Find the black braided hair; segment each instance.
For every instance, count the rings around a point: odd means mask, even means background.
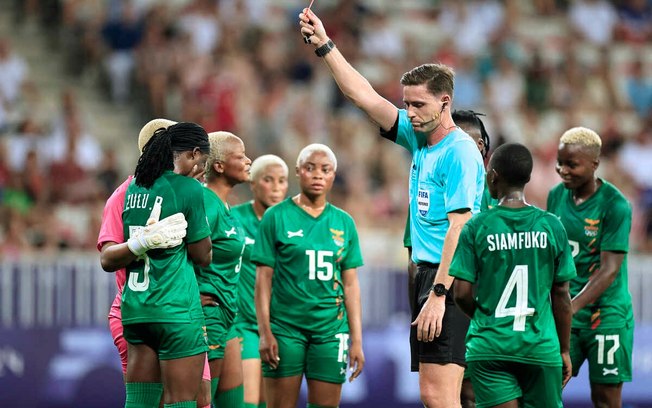
[[[166,170],[174,169],[173,154],[171,146],[171,134],[164,128],[160,128],[155,132],[153,137],[144,145],[143,152],[138,161],[135,171],[135,184],[149,189],[153,184]]]
[[[483,152],[483,158],[486,158],[489,152],[491,147],[490,143],[490,139],[483,122],[480,118],[480,116],[486,116],[482,113],[475,112],[472,110],[455,110],[452,114],[453,121],[458,125],[463,125],[465,124],[477,129],[480,131],[481,138],[484,142],[485,148]]]
[[[174,154],[178,152],[191,151],[195,148],[199,148],[201,152],[208,154],[210,147],[206,131],[200,126],[196,124],[188,122],[180,122],[167,128],[161,128],[156,131],[151,139],[145,144],[134,173],[136,185],[147,188],[151,188],[155,181],[162,175],[164,171],[174,169]]]

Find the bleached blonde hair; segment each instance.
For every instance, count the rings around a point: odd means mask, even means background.
[[[285,175],[287,177],[289,172],[287,164],[279,157],[271,154],[267,154],[259,157],[254,160],[251,166],[250,171],[250,175],[251,181],[257,181],[261,177],[265,170],[272,166],[279,166],[282,168]]]
[[[337,160],[335,155],[333,151],[327,146],[323,144],[315,143],[307,146],[302,149],[299,154],[297,160],[296,165],[299,169],[305,161],[313,154],[317,152],[324,153],[328,157],[331,162],[333,166],[333,171],[337,171]]]
[[[206,178],[209,179],[217,177],[218,175],[214,168],[214,164],[217,162],[224,162],[228,156],[233,150],[230,145],[234,143],[239,143],[244,144],[240,138],[232,133],[224,131],[210,132],[208,135],[210,146],[210,152],[206,164]]]
[[[139,133],[138,141],[138,145],[139,151],[142,154],[144,147],[158,129],[163,128],[167,129],[169,127],[177,123],[177,122],[170,120],[161,118],[157,118],[149,121],[142,127]]]
[[[601,149],[602,143],[600,136],[594,131],[588,128],[584,127],[574,127],[569,129],[563,133],[560,139],[560,143],[566,144],[570,144],[579,145],[593,149],[597,149],[598,151]]]

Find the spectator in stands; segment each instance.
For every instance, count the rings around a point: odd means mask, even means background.
[[[134,51],[142,39],[143,25],[137,14],[133,4],[130,0],[122,2],[122,11],[119,19],[107,22],[102,29],[102,37],[108,49],[108,53],[105,58],[104,62],[109,76],[111,89],[111,95],[113,102],[120,104],[125,103],[130,95],[129,93],[131,77],[134,67],[135,62]]]
[[[621,167],[634,181],[639,191],[639,205],[644,217],[643,224],[644,231],[645,236],[643,245],[648,249],[652,249],[652,144],[652,116],[643,128],[638,133],[635,139],[626,141],[619,155],[619,163]]]
[[[602,46],[607,46],[612,41],[614,30],[618,21],[618,16],[612,4],[606,0],[576,0],[572,5],[569,11],[569,21],[573,30],[582,38],[595,45]]]
[[[620,40],[627,42],[640,44],[649,43],[652,39],[652,3],[647,0],[626,0],[619,2],[617,7],[619,22],[616,28],[616,37]]]
[[[96,169],[100,162],[102,157],[102,151],[97,140],[83,129],[77,116],[70,116],[65,118],[65,133],[54,133],[49,137],[48,162],[61,162],[67,155],[77,165],[86,171],[91,171]],[[67,150],[74,148],[71,152]]]
[[[652,113],[652,78],[645,74],[643,58],[637,57],[632,63],[629,74],[626,79],[626,90],[629,102],[641,119],[644,119]]]
[[[21,89],[27,79],[28,68],[23,58],[14,52],[13,52],[8,38],[0,37],[0,105],[3,105],[5,109],[10,109],[17,103],[21,95]]]

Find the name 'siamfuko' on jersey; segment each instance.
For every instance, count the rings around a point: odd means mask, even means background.
[[[548,242],[547,232],[542,231],[524,231],[526,232],[503,233],[491,234],[486,237],[489,251],[493,251],[529,249],[543,249],[547,248]]]

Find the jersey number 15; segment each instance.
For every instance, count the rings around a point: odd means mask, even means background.
[[[308,257],[309,275],[309,279],[312,280],[318,279],[324,281],[329,281],[333,279],[333,266],[332,262],[333,252],[324,250],[306,250],[306,254]]]

